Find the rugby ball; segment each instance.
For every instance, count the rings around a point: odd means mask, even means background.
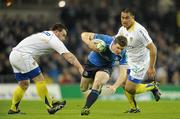
[[[106,47],[106,44],[103,40],[99,39],[94,39],[94,42],[96,42],[96,48],[101,52],[105,51]]]

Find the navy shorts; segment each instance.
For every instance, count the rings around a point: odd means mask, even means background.
[[[86,78],[93,78],[93,80],[97,71],[103,71],[109,74],[110,77],[112,72],[112,67],[108,66],[106,66],[100,67],[93,64],[89,61],[87,61],[85,65],[84,70],[82,76]]]

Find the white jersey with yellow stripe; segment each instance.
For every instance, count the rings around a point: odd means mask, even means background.
[[[23,54],[31,56],[36,59],[40,57],[39,56],[46,54],[48,54],[54,51],[56,51],[60,54],[69,52],[67,48],[65,46],[61,40],[59,40],[57,36],[51,31],[45,31],[31,35],[28,37],[24,39],[15,47],[12,49],[20,52]]]
[[[121,27],[120,28],[117,35],[116,36],[122,35],[126,37],[127,37],[128,42],[127,49],[127,61],[130,68],[131,69],[135,71],[136,70],[137,72],[141,70],[147,70],[147,69],[149,65],[150,57],[149,53],[149,49],[146,48],[147,45],[152,42],[152,40],[149,35],[146,29],[141,25],[137,22],[135,22],[128,30],[124,27],[123,26]],[[142,76],[137,76],[137,78],[144,77]],[[144,75],[146,74],[141,74]]]
[[[152,40],[149,35],[147,31],[143,26],[136,22],[135,22],[132,27],[128,30],[124,27],[122,26],[119,30],[119,31],[117,35],[122,35],[126,37],[127,37],[128,41],[127,49],[128,61],[130,62],[134,62],[135,64],[135,62],[139,63],[140,62],[144,62],[148,60],[149,58],[149,51],[146,47],[148,44],[152,42]]]

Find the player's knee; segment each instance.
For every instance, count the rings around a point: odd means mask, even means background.
[[[27,90],[29,86],[29,81],[20,81],[19,84],[22,89]]]
[[[81,81],[80,85],[80,89],[82,92],[86,92],[88,89],[89,84],[88,86],[88,84],[84,82],[83,84]]]
[[[93,85],[93,89],[97,89],[97,90],[103,85],[101,81],[99,80],[95,80]]]
[[[135,92],[134,88],[127,86],[125,86],[125,90],[129,93],[131,94],[135,94]]]
[[[95,83],[98,87],[99,86],[101,85],[101,81],[100,80],[96,80]]]
[[[88,87],[83,85],[84,84],[80,84],[80,88],[81,92],[86,92],[88,89]]]

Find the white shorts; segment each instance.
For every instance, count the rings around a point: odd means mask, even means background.
[[[147,72],[149,66],[149,62],[146,62],[146,63],[139,65],[141,64],[137,65],[138,64],[134,65],[130,65],[129,70],[130,71],[129,74],[128,79],[135,83],[140,83],[144,78]]]
[[[18,51],[14,50],[10,53],[9,60],[11,65],[13,69],[14,73],[26,73],[38,67],[38,66],[37,62],[33,59],[33,57],[27,54],[24,54]]]
[[[18,51],[14,50],[10,53],[9,60],[15,74],[16,79],[19,80],[25,80],[34,78],[36,76],[41,73],[41,71],[37,63],[33,58],[33,57],[28,54],[22,53]]]

